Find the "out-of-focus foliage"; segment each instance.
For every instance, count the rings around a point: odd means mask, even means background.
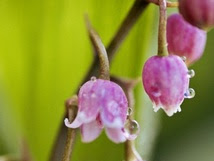
[[[87,72],[93,59],[93,54],[85,27],[83,17],[84,13],[88,13],[92,23],[106,46],[116,31],[134,1],[122,0],[120,2],[112,0],[104,1],[96,0],[80,1],[66,0],[1,0],[0,3],[0,154],[4,155],[8,154],[19,155],[21,143],[25,140],[28,143],[30,151],[35,161],[47,161],[48,157],[64,113],[64,100],[73,94],[78,87],[82,79]],[[159,122],[159,114],[153,112],[150,101],[143,91],[140,84],[136,90],[136,117],[141,125],[141,133],[137,140],[137,147],[140,153],[148,160],[153,154],[155,161],[162,160],[196,160],[198,154],[201,158],[209,157],[214,158],[209,151],[214,145],[211,140],[213,135],[213,119],[212,96],[214,77],[212,73],[213,66],[212,59],[214,58],[212,54],[214,37],[213,32],[209,32],[208,43],[204,57],[194,67],[197,75],[191,82],[191,86],[196,89],[197,94],[195,99],[185,102],[182,109],[182,113],[177,114],[171,118],[163,116],[163,121]],[[131,78],[141,76],[142,65],[149,56],[156,53],[157,43],[157,7],[151,4],[135,26],[121,47],[112,64],[111,72],[112,74]],[[123,144],[117,145],[110,142],[105,135],[103,135],[94,142],[89,144],[82,144],[78,135],[74,153],[73,160],[78,161],[117,161],[123,159]],[[159,125],[162,129],[155,152],[152,151],[155,137],[158,133]]]

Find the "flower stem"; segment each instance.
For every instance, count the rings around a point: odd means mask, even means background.
[[[172,8],[177,8],[179,6],[179,2],[174,2],[166,1],[166,6]],[[159,5],[159,0],[148,0],[148,2],[153,3],[157,5]]]
[[[141,157],[137,151],[135,147],[135,141],[133,140],[127,140],[125,144],[125,160],[128,161],[143,161]],[[134,105],[135,103],[134,98],[134,94],[133,90],[134,86],[131,88],[127,88],[127,96],[129,104],[129,108],[130,106],[134,112]],[[129,116],[128,117],[128,118],[130,122],[133,118],[134,120],[133,114]]]
[[[158,55],[161,56],[167,56],[168,54],[167,44],[166,33],[167,16],[166,5],[166,0],[159,0],[159,8],[160,12],[158,13],[160,13],[159,18],[159,24],[158,41]]]
[[[89,20],[88,16],[85,16],[86,25],[89,35],[90,39],[95,50],[96,54],[98,54],[100,64],[99,73],[100,71],[99,78],[102,79],[108,80],[110,79],[109,72],[109,62],[107,53],[105,47],[102,42],[101,39],[95,30],[92,26]]]
[[[67,133],[66,143],[63,155],[62,161],[70,161],[71,157],[72,149],[75,139],[76,133],[76,129],[74,129],[68,128]],[[72,122],[74,120],[77,109],[76,106],[77,108],[77,101],[78,103],[77,99],[78,100],[77,96],[73,96],[73,97],[67,100],[65,104],[65,106],[68,112],[68,116],[69,122]]]

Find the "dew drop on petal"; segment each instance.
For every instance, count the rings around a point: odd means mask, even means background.
[[[134,140],[138,135],[140,130],[138,122],[135,120],[127,120],[125,124],[124,130],[126,134],[127,133],[129,137],[127,138],[130,140]]]
[[[188,76],[189,78],[193,78],[195,75],[195,71],[191,69],[191,70],[188,71]]]
[[[194,89],[191,88],[190,87],[184,95],[184,98],[186,98],[190,99],[194,97],[195,96],[195,92]]]
[[[181,58],[185,63],[187,59],[185,56],[182,56]]]
[[[133,111],[132,108],[129,107],[127,111],[127,116],[128,116],[132,115]]]
[[[96,77],[94,76],[92,76],[91,79],[91,81],[96,81]]]

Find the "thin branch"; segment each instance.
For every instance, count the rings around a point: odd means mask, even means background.
[[[98,54],[100,64],[99,71],[100,72],[99,77],[101,79],[109,80],[110,79],[109,72],[109,62],[107,54],[105,47],[102,42],[99,36],[95,30],[92,26],[89,20],[88,16],[85,16],[86,25],[89,35],[90,38],[94,49],[95,49],[95,53]]]
[[[158,53],[156,53],[160,56],[167,56],[168,54],[167,43],[166,32],[167,16],[166,0],[159,0],[159,23],[158,40]]]
[[[73,129],[69,128],[67,132],[66,144],[65,147],[63,155],[63,157],[62,161],[70,161],[71,157],[72,149],[75,139],[76,133],[76,129]],[[78,99],[77,96],[73,96],[73,97],[67,100],[65,104],[65,106],[68,112],[68,116],[69,122],[73,122],[74,119],[76,114],[77,108],[76,108],[78,103],[77,102]]]
[[[135,0],[134,4],[121,24],[118,30],[108,45],[106,50],[108,55],[109,61],[110,64],[112,60],[119,48],[130,31],[136,23],[139,18],[143,12],[144,12],[147,7],[149,3],[145,0]],[[96,76],[98,72],[99,66],[98,67],[99,58],[96,56],[93,63],[92,64],[90,69],[83,82],[87,81],[92,76]]]
[[[167,7],[171,8],[175,8],[179,7],[179,2],[173,2],[167,1],[166,3]],[[159,6],[159,0],[148,0],[148,2],[153,3]]]
[[[135,0],[135,2],[122,23],[117,32],[110,43],[107,48],[107,52],[109,57],[109,63],[112,60],[116,52],[117,51],[127,35],[141,15],[145,10],[149,3],[144,0]],[[66,142],[65,140],[67,132],[67,128],[64,125],[63,120],[60,127],[59,132],[55,141],[55,143],[51,152],[50,161],[57,161],[61,160],[63,154],[63,150],[65,146]],[[96,56],[94,61],[88,73],[83,81],[84,82],[90,79],[90,77],[98,74],[98,69],[99,69],[98,65],[98,61],[99,61],[98,57]],[[67,116],[67,113],[64,115]]]

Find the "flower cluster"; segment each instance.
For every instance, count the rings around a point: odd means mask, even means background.
[[[167,37],[168,51],[164,50],[165,49],[164,44],[159,51],[164,51],[167,53],[158,53],[159,56],[154,56],[147,60],[144,66],[143,71],[143,84],[146,92],[152,101],[153,103],[154,110],[157,111],[161,108],[166,112],[168,116],[172,116],[175,113],[181,110],[180,106],[185,98],[190,98],[194,97],[195,93],[193,89],[189,88],[189,78],[191,78],[195,75],[194,70],[188,70],[187,66],[191,65],[199,59],[203,54],[206,42],[207,34],[207,30],[214,27],[214,0],[179,0],[179,8],[180,14],[174,14],[170,16],[167,20]],[[162,36],[159,40],[165,40],[164,34],[160,34]],[[160,25],[165,25],[162,18]],[[165,10],[164,9],[159,13],[163,15]],[[164,31],[159,30],[159,34],[160,33]],[[162,7],[167,6],[163,4]]]
[[[145,90],[152,102],[153,103],[154,111],[158,111],[161,107],[169,117],[175,113],[181,111],[181,104],[185,98],[193,98],[195,94],[194,90],[188,86],[191,78],[195,75],[194,70],[188,70],[187,66],[191,65],[201,57],[204,51],[207,35],[207,29],[214,27],[214,0],[179,0],[179,8],[180,14],[173,14],[167,20],[166,7],[167,5],[165,0],[159,0],[160,10],[159,39],[158,46],[158,55],[150,58],[145,63],[142,74],[142,79]],[[115,83],[109,80],[109,64],[107,59],[107,54],[99,38],[88,23],[89,32],[92,44],[96,44],[95,47],[98,47],[98,54],[101,61],[101,74],[100,79],[93,78],[81,87],[78,96],[78,112],[75,120],[72,122],[65,118],[65,125],[70,128],[76,128],[80,127],[82,139],[83,142],[90,142],[96,139],[100,134],[104,126],[107,135],[109,139],[116,143],[120,143],[129,140],[135,139],[137,135],[133,135],[133,129],[130,130],[130,127],[139,127],[136,121],[127,121],[128,102],[125,94],[121,87]]]

